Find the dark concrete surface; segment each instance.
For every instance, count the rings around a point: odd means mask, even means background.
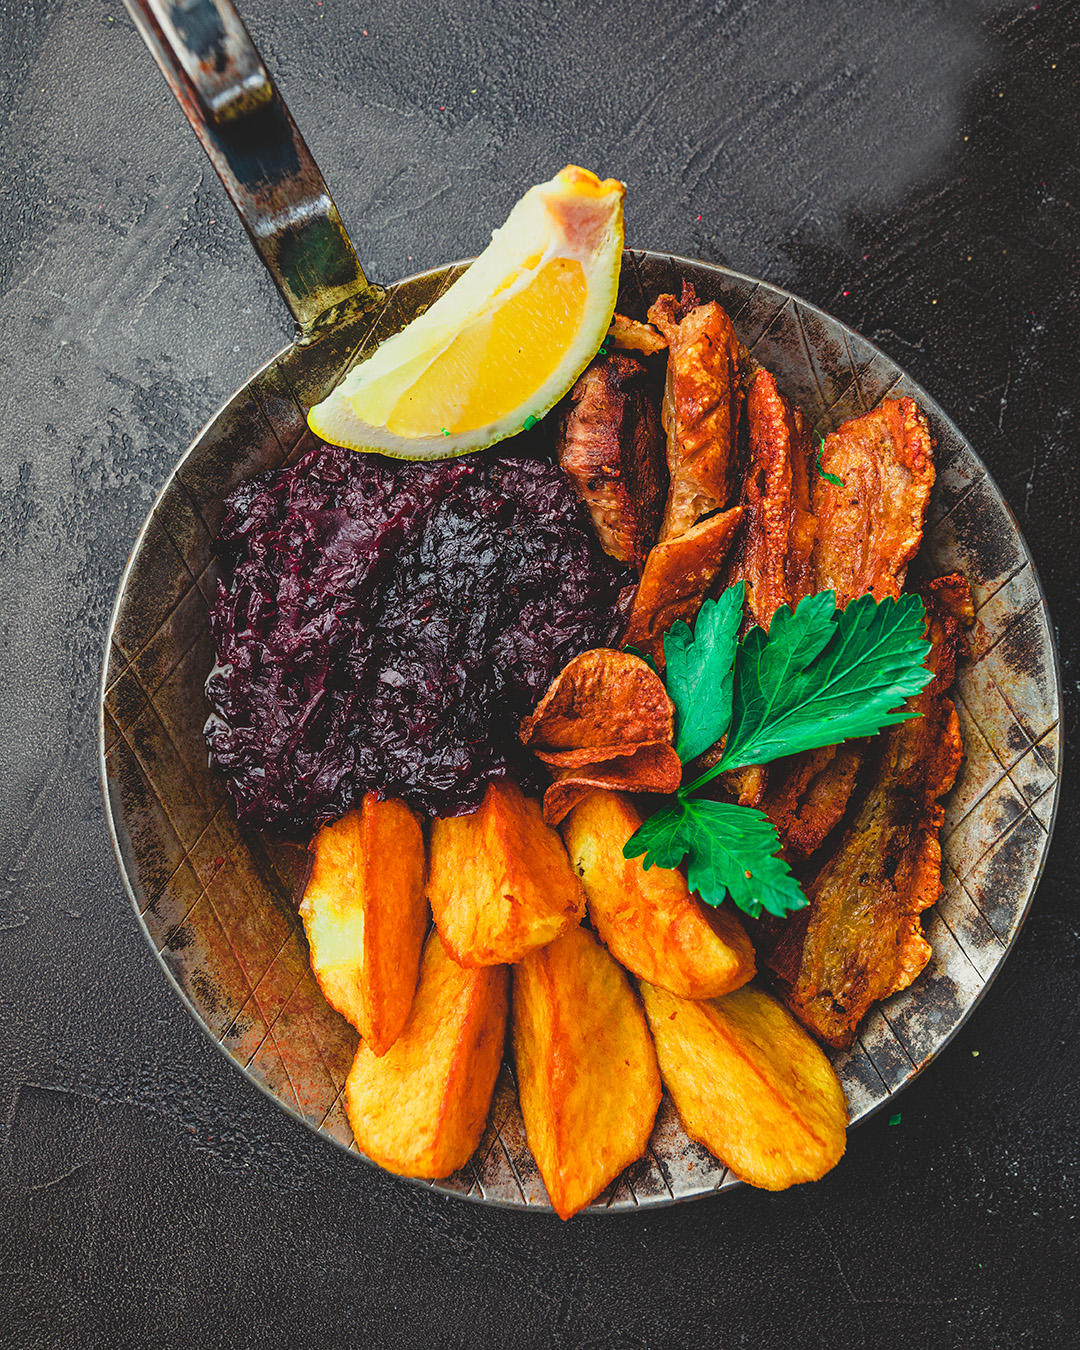
[[[106,841],[95,765],[94,718],[103,631],[127,550],[166,472],[209,413],[291,333],[286,313],[118,0],[2,0],[0,21],[0,766],[0,1343],[15,1346],[1063,1346],[1077,1343],[1080,970],[1077,792],[1067,784],[1052,857],[1028,923],[996,984],[961,1036],[900,1100],[901,1123],[878,1118],[852,1133],[845,1162],[820,1185],[777,1196],[745,1191],[666,1212],[570,1223],[482,1210],[401,1185],[342,1156],[262,1098],[205,1040],[169,989],[130,912]],[[1076,733],[1078,512],[1080,12],[1078,5],[792,0],[490,0],[248,0],[243,9],[374,276],[388,278],[476,251],[522,189],[572,160],[628,181],[628,241],[725,262],[793,289],[866,332],[934,392],[989,463],[1031,542],[1059,628],[1072,743]]]

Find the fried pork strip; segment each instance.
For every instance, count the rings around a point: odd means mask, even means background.
[[[935,679],[908,704],[921,715],[889,729],[869,790],[834,854],[807,886],[809,906],[788,920],[765,964],[789,1008],[819,1039],[839,1049],[848,1047],[871,1004],[909,985],[928,961],[932,951],[922,932],[920,914],[940,896],[941,853],[939,835],[944,813],[938,801],[952,787],[964,753],[956,711],[948,693],[953,681],[962,625],[971,621],[971,597],[964,577],[955,574],[932,581],[924,592],[932,648],[927,660]]]
[[[804,860],[812,855],[841,820],[854,790],[864,756],[864,742],[853,742],[847,744],[827,747],[797,755],[771,766],[775,782],[764,799],[763,808],[776,827],[788,858],[793,862]]]
[[[665,480],[662,432],[645,365],[631,355],[614,354],[596,359],[575,384],[570,396],[570,406],[556,434],[559,462],[589,510],[602,545],[612,557],[641,569],[657,534],[662,509]]]
[[[746,583],[744,631],[756,624],[767,630],[774,612],[782,605],[795,606],[812,588],[811,556],[817,524],[810,510],[809,460],[809,435],[800,409],[793,408],[780,393],[773,375],[759,366],[749,378],[746,399],[750,454],[742,492],[743,519],[725,584]],[[769,767],[757,765],[726,772],[720,780],[728,793],[742,805],[760,806],[769,780]],[[719,758],[723,748],[718,744],[703,756],[701,768],[707,768]]]
[[[809,463],[809,435],[800,409],[793,408],[779,392],[773,375],[759,367],[749,380],[746,402],[750,449],[750,458],[744,483],[742,503],[745,511],[740,549],[729,577],[729,584],[745,581],[747,621],[767,629],[775,611],[783,605],[793,606],[813,589],[812,553],[817,525],[810,506]]]
[[[634,600],[623,644],[638,648],[663,666],[663,634],[677,620],[692,621],[721,570],[742,515],[742,507],[708,517],[676,538],[657,544],[649,553]]]
[[[726,505],[733,491],[736,467],[736,438],[743,397],[740,374],[746,356],[727,314],[716,301],[698,305],[692,287],[684,285],[682,300],[662,294],[651,307],[647,316],[668,342],[669,350],[662,420],[667,436],[667,458],[671,483],[660,535],[661,543],[680,536],[708,514]]]
[[[814,557],[815,591],[834,589],[841,608],[860,593],[871,592],[877,599],[900,594],[908,564],[918,551],[934,476],[933,445],[926,419],[910,397],[885,400],[871,412],[843,424],[825,439],[821,460],[822,471],[840,477],[843,485],[835,485],[819,475],[814,482],[813,507],[818,523]]]
[[[605,340],[607,345],[621,350],[637,352],[647,356],[656,355],[667,349],[667,340],[650,324],[641,322],[615,312]]]
[[[844,480],[837,486],[816,475],[812,495],[816,534],[811,562],[809,591],[835,590],[839,607],[868,590],[879,599],[900,594],[908,564],[919,548],[934,475],[933,446],[925,418],[910,398],[884,401],[870,413],[845,422],[825,440],[820,468]],[[793,758],[786,773],[777,772],[764,805],[792,861],[809,858],[845,816],[866,751],[862,743],[823,749]]]

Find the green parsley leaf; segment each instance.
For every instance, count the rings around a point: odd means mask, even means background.
[[[876,602],[871,595],[858,596],[838,615],[832,591],[803,599],[793,614],[785,605],[774,614],[768,635],[759,629],[752,630],[737,650],[732,715],[724,754],[716,770],[720,772],[866,736],[916,715],[903,706],[904,700],[920,691],[933,676],[923,663],[931,645],[924,639],[925,613],[921,599],[912,593]]]
[[[793,611],[785,606],[775,612],[768,632],[756,627],[738,641],[745,587],[741,583],[703,605],[693,630],[679,621],[665,635],[666,685],[677,712],[676,748],[684,764],[725,736],[721,761],[677,793],[672,803],[644,821],[622,850],[627,858],[643,856],[643,867],[677,868],[685,859],[689,886],[707,903],[718,906],[729,894],[739,908],[756,918],[763,910],[780,917],[807,904],[806,898],[782,856],[776,829],[760,810],[693,796],[694,792],[722,772],[875,733],[917,715],[903,704],[933,677],[926,667],[925,611],[918,595],[876,602],[869,594],[856,598],[840,613],[832,591],[805,598]]]
[[[760,810],[703,799],[684,799],[648,818],[623,847],[626,858],[644,855],[643,867],[675,868],[686,856],[688,886],[710,905],[719,905],[729,893],[736,906],[754,918],[764,910],[778,917],[807,905],[807,900],[786,861],[778,855],[781,845],[774,826]]]
[[[718,600],[706,600],[700,610],[693,630],[682,620],[669,627],[663,639],[667,690],[676,708],[677,716],[675,749],[684,764],[706,751],[723,736],[731,719],[735,655],[743,609],[745,583],[740,582],[726,590]]]
[[[819,444],[818,451],[815,463],[816,471],[821,478],[833,485],[842,487],[845,485],[843,478],[830,472],[825,471],[822,466],[822,459],[825,447],[825,439],[824,435],[819,435]]]
[[[670,870],[680,865],[692,845],[686,834],[686,803],[677,800],[674,805],[660,809],[645,820],[625,844],[623,850],[624,857],[631,858],[643,855],[643,868],[647,870],[655,865]]]

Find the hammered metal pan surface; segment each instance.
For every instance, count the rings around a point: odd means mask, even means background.
[[[244,478],[298,459],[314,443],[303,416],[355,360],[429,304],[462,271],[459,265],[419,275],[390,288],[385,306],[305,348],[290,347],[251,379],[206,427],[175,469],[143,527],[123,579],[112,622],[103,685],[100,743],[107,816],[127,888],[148,939],[195,1018],[252,1081],[305,1123],[346,1149],[355,1151],[341,1093],[357,1035],[325,1002],[311,974],[296,907],[305,867],[304,849],[237,826],[218,779],[208,769],[201,731],[207,712],[202,686],[214,659],[206,617],[217,575],[214,541],[225,495]],[[871,1012],[852,1051],[834,1056],[854,1123],[884,1103],[928,1063],[966,1019],[1000,966],[1026,914],[1049,846],[1060,774],[1059,679],[1049,618],[1028,549],[983,463],[936,404],[882,352],[824,312],[766,283],[720,268],[658,254],[627,252],[619,308],[640,317],[653,297],[691,280],[701,297],[725,304],[743,341],[821,431],[872,407],[886,394],[912,394],[928,415],[937,444],[938,475],[923,552],[923,572],[965,571],[977,604],[969,658],[959,669],[956,694],[967,756],[946,805],[942,899],[923,919],[935,955],[918,981]],[[480,1202],[547,1211],[551,1209],[525,1140],[510,1067],[503,1065],[486,1134],[470,1164],[435,1188]],[[689,1140],[665,1095],[648,1152],[597,1200],[592,1211],[624,1210],[693,1198],[738,1184],[708,1153]]]

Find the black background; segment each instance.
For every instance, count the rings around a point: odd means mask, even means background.
[[[167,471],[207,417],[292,331],[286,313],[118,0],[4,0],[0,8],[0,764],[0,1340],[17,1346],[88,1345],[1056,1346],[1076,1343],[1080,975],[1076,893],[1078,796],[1066,785],[1052,857],[1027,925],[996,984],[966,1029],[900,1101],[900,1125],[881,1115],[851,1135],[846,1160],[819,1185],[774,1196],[747,1190],[663,1212],[572,1221],[486,1211],[407,1187],[346,1158],[267,1102],[209,1045],[170,991],[128,907],[105,836],[95,767],[94,718],[103,631],[126,553]],[[523,189],[572,160],[628,181],[628,242],[727,263],[795,290],[865,332],[931,390],[988,462],[1033,547],[1059,633],[1073,738],[1078,645],[1078,179],[1080,8],[1075,4],[644,0],[245,0],[244,13],[324,171],[369,272],[384,280],[477,251]]]

